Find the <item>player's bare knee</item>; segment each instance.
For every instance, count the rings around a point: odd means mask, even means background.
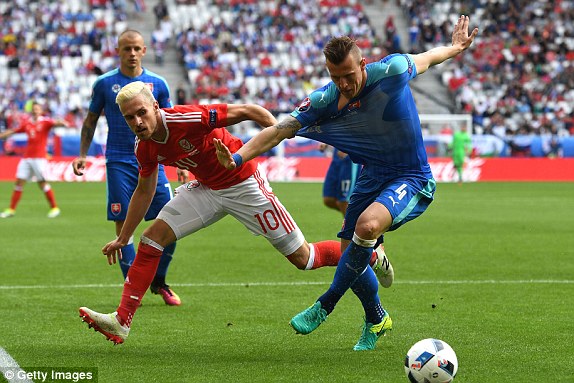
[[[376,220],[369,220],[363,222],[359,224],[355,227],[355,232],[360,238],[367,239],[377,239],[381,232],[381,227]]]
[[[156,219],[149,227],[144,230],[142,236],[146,237],[164,247],[172,243],[177,239],[174,232],[168,224],[164,221],[160,219]]]

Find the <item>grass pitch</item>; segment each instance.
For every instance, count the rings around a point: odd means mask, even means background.
[[[115,347],[80,321],[77,308],[84,305],[101,312],[115,311],[121,294],[121,273],[118,266],[108,266],[99,249],[114,237],[114,226],[105,219],[105,185],[98,183],[54,183],[53,187],[63,213],[57,219],[46,219],[47,203],[35,184],[27,184],[15,218],[0,220],[0,347],[25,370],[46,368],[95,369],[100,382],[407,382],[403,369],[404,356],[411,345],[428,336],[443,339],[456,350],[460,370],[454,382],[574,382],[574,314],[574,183],[510,183],[438,184],[435,201],[423,216],[386,236],[386,249],[397,274],[393,287],[379,291],[384,305],[393,319],[395,329],[379,341],[377,351],[359,353],[351,350],[361,331],[362,308],[352,293],[348,293],[321,327],[308,336],[296,336],[287,323],[292,316],[312,304],[331,282],[334,268],[303,272],[295,269],[263,239],[254,237],[231,217],[179,242],[167,279],[184,303],[179,307],[166,307],[160,297],[147,294],[133,322],[131,334],[125,344]],[[275,184],[274,189],[310,241],[335,238],[342,219],[339,214],[321,206],[321,184]],[[0,182],[0,205],[8,204],[13,184]]]

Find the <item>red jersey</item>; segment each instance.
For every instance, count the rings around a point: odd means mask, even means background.
[[[28,138],[27,145],[24,155],[24,158],[45,158],[47,154],[47,142],[50,130],[55,126],[55,121],[47,117],[41,116],[36,120],[29,118],[21,119],[20,126],[14,131],[18,133],[26,133]]]
[[[229,171],[219,163],[213,141],[214,137],[220,139],[229,148],[232,153],[237,151],[243,144],[241,140],[230,133],[224,128],[227,122],[227,104],[214,104],[212,105],[178,105],[171,108],[161,108],[160,112],[167,135],[164,142],[157,142],[152,139],[143,141],[136,138],[135,147],[135,152],[140,168],[139,172],[142,177],[149,177],[160,163],[164,165],[176,167],[190,171],[196,179],[213,190],[223,189],[236,185],[253,175],[257,166],[256,161],[248,161],[238,168]]]

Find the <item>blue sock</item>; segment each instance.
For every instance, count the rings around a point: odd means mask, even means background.
[[[361,247],[352,241],[342,255],[337,267],[332,284],[325,294],[318,299],[321,303],[322,308],[326,310],[329,315],[332,311],[337,303],[344,294],[354,283],[369,264],[373,251],[373,247]]]
[[[126,278],[128,271],[132,264],[135,258],[136,254],[135,249],[133,243],[125,246],[121,249],[122,253],[122,258],[120,262],[119,263],[124,279]]]
[[[167,273],[168,268],[172,259],[173,254],[175,251],[176,246],[176,242],[173,243],[165,247],[159,263],[153,283],[155,285],[161,285],[165,284],[165,277]]]
[[[381,322],[384,315],[385,315],[385,311],[382,306],[378,294],[378,281],[375,274],[369,266],[355,282],[352,287],[352,290],[360,300],[363,306],[365,313],[365,318],[368,323],[377,324]]]

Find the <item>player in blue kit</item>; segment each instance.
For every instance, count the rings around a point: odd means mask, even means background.
[[[161,107],[171,107],[169,87],[164,78],[142,67],[141,61],[146,52],[146,48],[143,37],[137,30],[127,30],[119,35],[117,50],[120,61],[119,67],[100,76],[93,85],[91,103],[82,127],[80,154],[73,162],[74,173],[81,176],[86,165],[86,158],[102,109],[105,114],[108,126],[108,134],[105,154],[106,158],[107,202],[107,219],[116,223],[116,236],[120,233],[126,217],[130,199],[138,183],[138,165],[134,151],[135,136],[128,126],[115,101],[117,94],[124,85],[136,81],[142,81],[149,87]],[[176,246],[175,242],[165,248],[157,272],[150,288],[153,293],[160,294],[167,305],[181,305],[181,300],[165,282],[165,277]],[[173,197],[171,187],[164,171],[163,165],[160,165],[156,192],[151,205],[145,217],[146,221],[154,219],[165,204]],[[122,257],[120,266],[125,279],[135,256],[133,237],[126,246],[121,249]],[[183,171],[177,173],[181,182],[187,182],[187,172]]]
[[[428,69],[460,54],[470,46],[478,32],[476,27],[469,36],[469,18],[461,14],[453,30],[451,46],[436,47],[420,54],[393,54],[377,62],[367,64],[354,40],[346,36],[333,38],[326,44],[323,50],[331,80],[329,84],[313,92],[285,120],[263,130],[232,155],[225,146],[216,141],[218,160],[230,170],[269,150],[285,139],[298,135],[329,144],[348,154],[353,162],[362,164],[363,168],[349,203],[343,228],[339,233],[343,254],[339,262],[330,288],[310,307],[292,318],[290,324],[299,334],[309,334],[324,321],[347,290],[351,288],[360,300],[365,312],[365,321],[361,335],[353,350],[373,350],[378,338],[392,328],[392,321],[382,306],[378,294],[378,284],[373,270],[367,266],[373,250],[382,240],[385,232],[394,230],[423,213],[433,199],[435,184],[427,159],[417,110],[408,82]]]
[[[348,155],[335,148],[332,148],[332,159],[324,179],[323,188],[322,192],[324,205],[332,209],[339,211],[344,215],[346,211],[351,193],[355,186],[360,167],[358,164],[353,163]],[[330,146],[322,143],[319,150],[326,152]]]

